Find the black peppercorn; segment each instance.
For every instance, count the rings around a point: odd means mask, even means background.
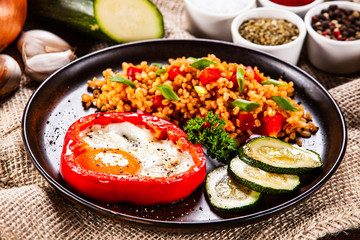
[[[358,11],[348,10],[340,8],[336,5],[330,5],[327,9],[323,9],[320,14],[316,15],[312,17],[312,26],[316,32],[330,39],[342,41],[348,41],[360,39],[360,14]]]

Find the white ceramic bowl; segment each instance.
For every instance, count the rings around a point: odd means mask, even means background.
[[[270,53],[288,62],[293,64],[297,64],[306,35],[306,29],[303,20],[296,14],[292,12],[285,10],[277,8],[259,7],[242,13],[236,17],[233,21],[231,25],[231,29],[233,41],[235,43],[243,45]],[[247,40],[241,36],[239,32],[239,28],[242,24],[244,22],[250,19],[262,18],[260,17],[267,18],[285,19],[294,24],[298,27],[299,31],[299,36],[294,40],[288,43],[280,45],[275,46],[261,45],[253,43]]]
[[[272,7],[279,8],[285,10],[291,11],[297,14],[301,17],[304,18],[304,17],[308,10],[309,10],[313,7],[323,2],[325,0],[315,0],[312,2],[308,4],[301,6],[287,6],[275,3],[269,0],[258,0],[259,2],[259,6],[268,7]]]
[[[349,9],[360,11],[360,4],[343,1],[332,1],[320,4],[308,11],[304,20],[308,32],[307,43],[307,51],[310,62],[317,68],[327,72],[339,74],[348,74],[360,71],[360,40],[348,41],[341,41],[329,39],[316,32],[311,25],[312,16],[319,14],[321,10],[329,8],[330,5],[336,5],[340,8]]]
[[[226,8],[227,1],[221,0],[223,1],[212,2],[210,1],[206,2],[206,6],[200,6],[203,1],[197,0],[185,0],[185,7],[187,15],[189,22],[189,31],[198,37],[202,37],[216,39],[220,40],[231,41],[231,33],[230,28],[232,20],[240,13],[256,7],[256,0],[242,0],[245,5],[237,9],[228,9],[226,14],[224,9],[223,13],[218,11],[220,11],[220,7],[214,3],[220,4],[221,8]],[[232,0],[230,1],[235,3],[241,0]]]

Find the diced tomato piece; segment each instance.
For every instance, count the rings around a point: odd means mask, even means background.
[[[127,76],[129,80],[132,80],[136,79],[136,73],[141,73],[142,71],[141,69],[134,67],[129,67],[127,70]]]
[[[249,113],[245,113],[243,114],[239,114],[240,125],[240,129],[241,131],[245,131],[249,130],[254,131],[256,129],[255,120],[253,116],[253,114]]]
[[[219,69],[217,68],[205,68],[200,75],[200,81],[202,85],[206,85],[208,83],[212,81],[214,81],[220,78],[221,77],[221,73]]]
[[[164,107],[163,103],[162,105],[162,100],[164,100],[165,99],[163,95],[155,95],[153,99],[153,103],[152,108],[155,109],[156,109],[160,107]]]
[[[204,122],[204,123],[201,128],[203,130],[207,128],[210,128],[211,126],[209,122],[208,121]]]
[[[168,79],[170,80],[174,80],[176,76],[181,75],[185,77],[186,74],[185,71],[181,71],[179,66],[178,66],[172,65],[174,66],[171,66],[168,72]]]
[[[261,122],[261,126],[259,129],[259,134],[264,135],[270,136],[274,136],[281,131],[282,128],[285,123],[285,118],[282,114],[278,113],[277,114],[273,116],[263,117],[259,118],[260,122]]]
[[[206,128],[210,128],[213,126],[209,123],[211,122],[205,121],[207,122],[204,122],[201,128],[203,130],[208,129]],[[216,123],[214,126],[216,126],[214,127],[218,126],[219,123]]]
[[[236,69],[230,79],[230,81],[234,82],[233,83],[233,88],[231,89],[237,90],[239,89],[239,85],[237,81],[237,74]]]
[[[245,70],[251,74],[252,76],[252,74],[254,75],[254,79],[258,82],[261,82],[265,79],[262,79],[260,75],[250,66],[247,66]]]
[[[259,82],[262,82],[264,80],[261,76],[260,78],[260,75],[256,74],[258,73],[254,71],[254,79]]]
[[[247,73],[252,74],[254,73],[254,71],[252,67],[251,66],[247,66],[245,69]]]

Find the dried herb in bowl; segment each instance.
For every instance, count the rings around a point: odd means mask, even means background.
[[[291,42],[296,39],[299,35],[299,31],[298,27],[294,24],[284,19],[264,18],[259,18],[255,19],[250,19],[246,21],[240,26],[239,31],[240,35],[247,40],[253,43],[261,45],[266,45],[273,46],[280,45]]]

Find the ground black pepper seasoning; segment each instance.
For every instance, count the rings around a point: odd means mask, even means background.
[[[261,45],[268,45],[272,46],[285,44],[294,40],[299,36],[299,31],[298,27],[294,24],[284,19],[262,18],[256,19],[250,19],[246,21],[240,26],[239,31],[240,35],[247,40],[253,43]]]
[[[356,11],[340,8],[336,5],[330,5],[329,8],[321,10],[321,13],[312,17],[312,26],[316,32],[330,39],[342,41],[350,41],[360,39],[360,12]]]

